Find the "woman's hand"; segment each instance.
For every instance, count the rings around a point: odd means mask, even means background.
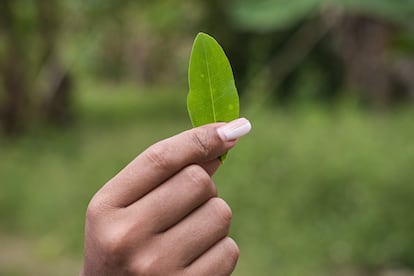
[[[87,208],[85,235],[85,255],[82,276],[107,275],[230,275],[236,264],[239,254],[239,250],[235,242],[228,237],[232,213],[225,201],[217,197],[217,190],[211,178],[220,165],[218,157],[233,147],[237,143],[237,138],[250,131],[250,122],[242,118],[226,124],[220,123],[207,125],[189,130],[155,144],[141,154],[97,192]]]

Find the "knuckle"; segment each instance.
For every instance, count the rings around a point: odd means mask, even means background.
[[[197,148],[202,158],[204,158],[208,157],[212,147],[212,143],[209,134],[206,129],[200,128],[196,132],[194,131],[190,132],[190,136],[191,140],[193,143]]]
[[[87,221],[95,221],[99,219],[99,218],[103,216],[103,212],[105,211],[105,206],[97,196],[96,194],[89,203],[87,208],[86,211],[86,217]]]
[[[216,197],[211,199],[210,200],[210,204],[212,204],[216,213],[217,213],[217,217],[221,219],[221,224],[227,228],[229,228],[231,223],[232,216],[232,212],[230,207],[229,206],[223,199]]]
[[[185,168],[185,173],[193,184],[191,187],[195,187],[194,188],[202,191],[203,192],[207,191],[213,194],[215,194],[215,188],[210,176],[201,166],[197,165],[191,165]]]
[[[133,275],[146,275],[148,276],[163,275],[161,272],[161,268],[162,266],[160,265],[161,261],[158,255],[154,254],[148,254],[146,255],[139,258],[139,259],[134,265],[131,270],[132,273],[133,271]]]
[[[220,261],[220,269],[221,267],[220,275],[231,275],[235,268],[239,257],[240,252],[239,248],[232,238],[226,237],[221,242],[220,246],[221,250],[220,254],[223,256]]]
[[[148,148],[146,152],[146,155],[150,162],[154,164],[156,166],[162,169],[167,169],[169,166],[167,158],[165,158],[165,151],[166,151],[165,147],[163,147],[161,143],[157,143]]]
[[[232,265],[233,263],[232,267],[234,267],[240,255],[240,250],[238,246],[234,240],[228,237],[226,239],[225,237],[224,244],[225,250],[227,254],[226,255],[230,258]]]
[[[99,196],[95,195],[88,205],[86,213],[86,225],[93,234],[93,240],[96,247],[102,253],[101,257],[109,263],[120,263],[125,252],[125,249],[127,245],[127,234],[125,225],[122,225],[112,220],[114,214],[108,211],[108,206]]]
[[[111,256],[120,256],[124,255],[129,242],[128,241],[128,237],[125,231],[120,231],[120,227],[113,227],[109,229],[108,229],[102,234],[101,239],[101,246],[106,255]]]

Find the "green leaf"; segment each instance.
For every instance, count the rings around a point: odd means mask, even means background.
[[[231,67],[229,62],[222,48],[214,38],[204,33],[199,33],[196,37],[193,46],[190,59],[188,75],[189,81],[189,92],[187,100],[187,108],[193,127],[216,122],[229,122],[239,117],[239,99]],[[220,158],[224,161],[225,155]]]

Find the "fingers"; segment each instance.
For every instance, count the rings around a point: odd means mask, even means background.
[[[105,185],[100,191],[101,197],[106,198],[107,204],[117,207],[124,207],[129,205],[139,199],[182,169],[190,164],[199,163],[204,163],[217,158],[235,145],[237,140],[226,141],[221,139],[216,129],[226,124],[221,123],[217,123],[203,126],[189,130],[155,144],[141,154],[116,176]]]
[[[189,130],[155,144],[142,153],[117,175],[104,186],[99,192],[102,199],[109,205],[116,207],[125,207],[136,201],[186,166],[196,163],[198,164],[207,162],[217,158],[233,147],[237,142],[237,138],[241,137],[249,132],[251,128],[250,122],[246,118],[241,118],[228,123],[218,123],[206,125]]]
[[[184,275],[194,275],[207,276],[211,275],[222,276],[226,276],[231,274],[236,266],[239,255],[239,249],[236,243],[231,238],[227,237],[218,242],[201,256],[197,259],[184,270]]]
[[[127,208],[132,217],[138,217],[142,220],[147,222],[148,227],[147,230],[152,233],[159,233],[164,231],[176,224],[191,212],[211,198],[217,196],[217,190],[209,174],[213,172],[218,168],[220,161],[216,159],[204,165],[209,167],[210,172],[208,172],[202,167],[198,165],[192,165],[188,166],[139,200]]]
[[[221,161],[219,159],[215,159],[210,161],[202,163],[199,165],[211,176],[213,176],[217,170],[220,166],[221,165]]]
[[[183,267],[187,266],[200,256],[220,240],[227,236],[229,231],[232,215],[230,207],[221,199],[216,197],[211,199],[184,219],[163,234],[162,242],[166,244],[172,244],[179,245],[179,250],[174,251],[174,254],[169,254],[173,262]]]
[[[85,230],[85,252],[84,273],[89,275],[112,275],[116,274],[137,275],[229,275],[234,268],[238,255],[238,249],[232,240],[225,238],[228,234],[232,215],[229,206],[221,199],[217,198],[216,188],[211,178],[220,165],[218,157],[234,146],[237,138],[247,133],[250,129],[250,123],[245,119],[239,119],[229,123],[220,123],[207,125],[184,132],[153,145],[135,159],[96,194],[88,206]]]

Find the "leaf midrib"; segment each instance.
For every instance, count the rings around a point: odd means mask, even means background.
[[[216,116],[214,99],[212,86],[210,74],[210,69],[209,62],[208,58],[207,53],[204,42],[202,43],[203,51],[205,56],[207,71],[207,75],[209,83],[210,96],[212,109],[213,114],[213,118],[214,122],[217,122]]]

